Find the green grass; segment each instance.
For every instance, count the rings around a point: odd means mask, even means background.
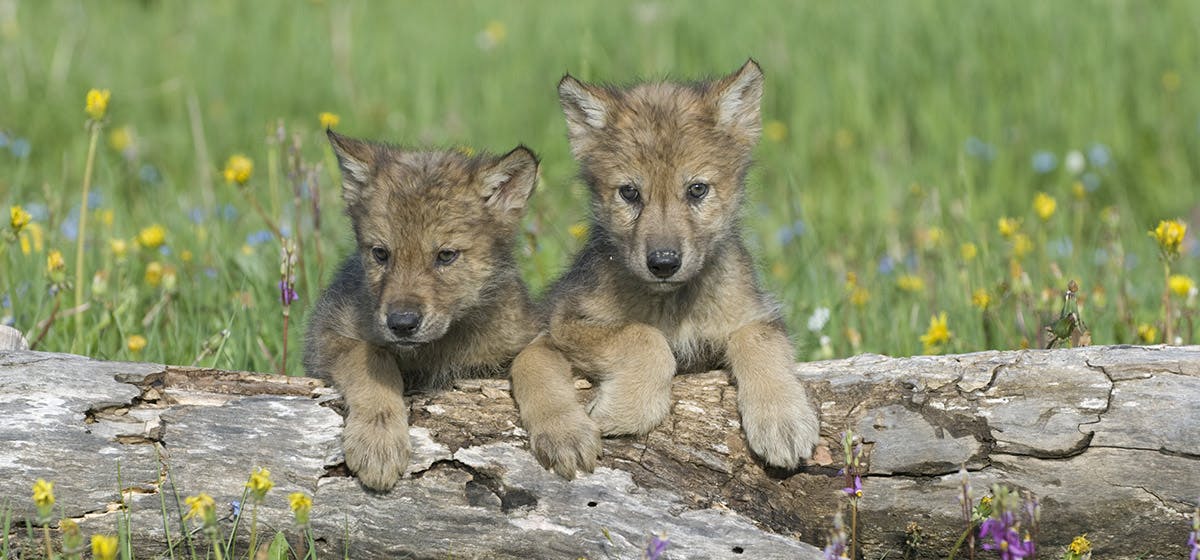
[[[45,273],[46,251],[60,248],[74,278],[74,243],[63,232],[79,202],[87,143],[83,99],[89,87],[109,88],[113,94],[92,184],[100,209],[113,210],[113,221],[88,220],[85,279],[102,270],[109,276],[107,293],[87,292],[83,339],[75,340],[73,318],[55,320],[38,348],[187,364],[209,349],[202,365],[271,371],[282,349],[277,240],[249,246],[246,237],[265,228],[240,191],[223,183],[219,170],[230,155],[243,152],[257,164],[249,191],[280,223],[295,223],[286,171],[270,189],[268,137],[278,121],[303,142],[300,152],[307,162],[328,162],[316,117],[321,110],[338,113],[342,133],[410,144],[468,145],[500,152],[522,141],[543,156],[543,181],[534,198],[522,260],[528,282],[539,291],[562,269],[578,242],[567,229],[586,218],[586,197],[568,150],[554,86],[565,70],[585,79],[624,82],[641,77],[694,77],[727,73],[753,55],[768,74],[763,116],[782,137],[763,139],[744,221],[770,287],[780,295],[804,357],[870,352],[916,354],[931,317],[944,310],[953,338],[943,352],[1037,345],[1040,326],[1056,316],[1067,280],[1077,279],[1094,343],[1135,342],[1138,323],[1163,328],[1163,271],[1148,232],[1161,218],[1198,222],[1200,128],[1199,5],[1193,2],[711,2],[433,3],[355,2],[0,2],[16,6],[15,19],[0,20],[0,131],[31,146],[23,159],[0,147],[0,203],[36,208],[45,246],[26,256],[12,243],[1,257],[0,290],[10,302],[0,315],[33,338],[54,307]],[[302,222],[304,268],[290,331],[288,372],[298,374],[304,315],[351,237],[327,169],[320,175],[321,231]],[[129,239],[154,222],[166,226],[168,254],[133,250],[123,263],[111,257],[109,238]],[[1035,248],[1020,263],[1028,281],[1010,274],[1010,248],[995,226],[1001,216],[1019,217]],[[1111,162],[1085,170],[1094,188],[1074,199],[1066,152],[1106,146]],[[142,281],[151,260],[177,269],[177,290],[164,302],[164,290]],[[817,307],[831,308],[828,351],[807,328],[808,317]],[[132,129],[137,153],[127,158],[110,146],[107,133],[123,126]],[[1042,190],[1057,199],[1057,212],[1045,224],[1032,213],[1033,196]],[[1175,270],[1197,278],[1196,245],[1192,234]],[[862,308],[849,304],[845,279],[852,271],[870,298]],[[1039,150],[1056,154],[1056,170],[1038,174],[1030,163]],[[986,316],[970,304],[971,293],[983,287],[996,300]],[[481,33],[497,21],[505,32],[493,49],[481,48]],[[922,292],[901,292],[895,279],[906,272],[923,279]],[[1194,299],[1181,322],[1184,342],[1193,342]],[[135,333],[148,338],[146,349],[133,355],[124,342]],[[958,252],[963,241],[978,245],[978,258],[963,263]],[[804,233],[784,240],[780,231],[799,221]],[[325,267],[317,266],[315,242],[320,242]],[[942,233],[940,243],[928,243],[933,227]]]

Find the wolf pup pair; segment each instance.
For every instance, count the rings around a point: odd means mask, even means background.
[[[760,135],[761,70],[752,60],[734,74],[716,81],[687,84],[656,82],[623,89],[584,84],[567,75],[558,86],[572,149],[590,190],[593,218],[589,238],[570,270],[552,287],[536,320],[515,271],[511,246],[519,215],[536,177],[536,159],[519,149],[502,158],[467,159],[444,153],[416,155],[331,135],[342,168],[345,196],[359,246],[314,311],[308,342],[307,371],[332,376],[345,395],[349,413],[343,439],[348,466],[372,489],[390,488],[405,468],[409,446],[402,390],[406,384],[501,372],[511,360],[512,389],[534,454],[544,466],[567,478],[593,470],[601,450],[600,435],[645,434],[669,414],[671,378],[678,372],[728,367],[737,385],[737,402],[750,448],[769,465],[794,469],[819,439],[817,417],[792,369],[793,350],[776,303],[759,288],[751,257],[740,237],[740,214],[751,153]],[[597,397],[585,407],[575,399],[573,372],[597,381]],[[468,272],[450,272],[459,259]]]

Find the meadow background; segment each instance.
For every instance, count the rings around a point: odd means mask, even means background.
[[[699,77],[730,73],[752,55],[765,69],[764,133],[745,211],[746,236],[762,262],[763,279],[781,297],[803,360],[875,352],[897,355],[1043,346],[1045,325],[1058,318],[1069,280],[1078,282],[1077,306],[1094,343],[1158,343],[1171,325],[1173,342],[1195,343],[1200,213],[1200,3],[1113,1],[694,2],[600,1],[563,2],[37,1],[0,0],[0,203],[32,217],[19,231],[0,223],[0,320],[24,332],[42,351],[278,372],[285,342],[280,287],[280,233],[297,242],[296,300],[289,309],[287,374],[299,374],[305,316],[351,241],[318,114],[334,113],[339,133],[409,144],[505,151],[521,141],[542,155],[542,178],[527,219],[520,257],[528,283],[538,292],[562,270],[586,230],[586,193],[569,153],[554,86],[566,70],[585,80],[627,82],[639,77]],[[100,129],[83,232],[79,217],[90,133],[83,100],[91,87],[112,91]],[[1168,281],[1151,229],[1167,218],[1192,225]],[[236,153],[254,162],[245,185],[225,181],[223,170]],[[76,245],[84,236],[83,311],[75,310]],[[64,256],[61,266],[47,270],[54,250]]]

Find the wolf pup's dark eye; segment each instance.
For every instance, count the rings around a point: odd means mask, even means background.
[[[438,252],[436,256],[436,264],[440,266],[445,266],[454,262],[459,256],[460,252],[456,250],[445,249]]]
[[[632,185],[625,184],[619,187],[618,191],[621,198],[630,203],[634,203],[640,200],[640,191]]]
[[[688,186],[687,191],[688,197],[694,200],[699,200],[704,198],[708,193],[710,188],[708,184],[700,182],[696,182]]]
[[[371,254],[378,264],[385,264],[388,260],[390,256],[389,251],[385,248],[379,246],[371,247]]]

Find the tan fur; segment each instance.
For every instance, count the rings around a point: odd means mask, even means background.
[[[816,414],[792,369],[793,351],[776,302],[759,288],[752,259],[740,237],[740,212],[744,195],[744,179],[760,130],[761,71],[752,60],[739,71],[721,80],[688,84],[661,82],[617,88],[584,84],[567,75],[559,87],[572,148],[592,195],[593,221],[588,242],[566,274],[552,288],[546,302],[548,330],[513,362],[513,390],[535,454],[544,465],[569,478],[579,470],[590,471],[600,450],[594,435],[644,434],[662,422],[670,410],[670,381],[675,372],[730,367],[738,388],[738,404],[750,448],[768,464],[792,469],[809,455],[819,436]],[[570,397],[571,369],[599,382],[597,396],[587,408],[591,422],[582,421],[579,405]],[[678,255],[677,270],[661,277],[650,263],[654,253]],[[706,185],[701,196],[692,196],[694,184]],[[636,202],[624,197],[629,188],[637,190]]]
[[[537,157],[521,146],[503,157],[484,155],[469,157],[453,151],[413,151],[329,134],[343,174],[343,195],[354,230],[358,250],[344,264],[311,313],[304,362],[309,375],[331,378],[343,394],[349,411],[342,439],[347,465],[368,488],[389,490],[403,473],[409,460],[408,409],[403,398],[404,390],[443,387],[456,378],[500,375],[536,332],[531,306],[512,257],[520,216],[537,179]],[[389,315],[406,312],[419,315],[419,325],[402,331],[389,326]],[[445,251],[457,252],[451,263],[438,260]]]

